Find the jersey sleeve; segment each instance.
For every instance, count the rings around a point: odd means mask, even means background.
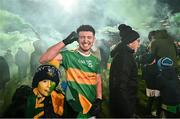
[[[62,61],[61,64],[66,70],[67,68],[67,62],[68,54],[69,54],[67,50],[66,51],[62,51],[61,53],[62,57]]]

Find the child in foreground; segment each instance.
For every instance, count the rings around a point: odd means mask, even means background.
[[[57,118],[62,116],[63,114],[64,99],[64,95],[62,93],[55,90],[58,84],[59,84],[60,74],[59,70],[55,67],[51,65],[42,65],[38,67],[33,79],[32,84],[33,92],[29,97],[28,95],[26,110],[25,116],[29,118]]]

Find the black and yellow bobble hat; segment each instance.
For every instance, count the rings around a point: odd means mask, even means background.
[[[33,88],[36,88],[37,87],[39,82],[46,79],[46,80],[50,80],[56,83],[56,87],[58,85],[61,75],[59,71],[55,66],[49,65],[42,65],[38,67],[33,78],[32,85]]]

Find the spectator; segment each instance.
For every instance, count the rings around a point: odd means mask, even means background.
[[[180,117],[180,109],[180,80],[179,80],[176,72],[174,67],[173,66],[173,60],[167,57],[163,57],[159,59],[157,63],[159,71],[160,71],[159,75],[157,77],[156,81],[157,87],[160,91],[162,99],[162,106],[161,106],[164,111],[165,117],[166,118],[176,118]]]
[[[150,50],[151,52],[155,57],[156,61],[162,57],[168,57],[172,59],[174,63],[174,66],[177,66],[177,56],[176,47],[174,43],[174,41],[171,36],[170,36],[166,30],[157,30],[156,32],[155,30],[154,36],[152,36],[154,40],[151,40]]]
[[[14,70],[15,66],[14,68],[14,57],[10,49],[7,49],[7,50],[4,56],[3,56],[7,62],[9,66],[10,76],[11,80],[12,79],[15,73]]]
[[[150,53],[148,53],[143,55],[141,60],[142,62],[142,79],[144,79],[146,84],[146,95],[148,98],[146,108],[146,117],[152,117],[152,111],[153,107],[152,109],[154,103],[152,102],[155,102],[156,106],[156,116],[159,117],[160,117],[161,109],[161,101],[160,92],[157,88],[156,85],[156,81],[155,81],[158,74],[159,73],[158,68],[156,64],[156,62],[152,54]]]
[[[56,90],[56,86],[58,85],[60,77],[60,73],[58,69],[55,67],[51,65],[43,65],[38,67],[34,76],[32,83],[32,87],[31,87],[27,85],[22,85],[18,88],[16,90],[12,98],[12,102],[11,103],[8,107],[3,114],[3,117],[10,118],[26,118],[24,117],[33,118],[51,118],[60,117],[63,115],[64,95],[60,92]]]
[[[111,53],[111,55],[113,58],[111,65],[110,72],[109,92],[110,94],[109,98],[110,106],[110,110],[112,114],[112,117],[125,118],[130,118],[134,117],[135,112],[136,108],[137,94],[137,79],[138,71],[134,56],[133,56],[136,52],[139,46],[139,34],[135,31],[129,26],[124,24],[122,24],[117,28],[120,30],[121,42],[114,49]]]
[[[21,80],[25,78],[27,75],[27,71],[29,62],[29,58],[28,53],[26,53],[21,47],[17,49],[19,50],[18,51],[15,55],[15,62],[18,67],[18,73],[19,77]]]
[[[0,83],[0,90],[5,88],[6,83],[10,80],[10,74],[9,67],[5,59],[1,56],[0,57],[0,70],[1,74]]]
[[[31,76],[33,76],[37,67],[40,65],[39,60],[40,57],[45,50],[46,48],[47,50],[46,45],[46,43],[45,42],[41,40],[38,40],[33,43],[34,49],[35,50],[31,53],[30,66],[30,72]]]
[[[59,93],[55,90],[59,83],[60,76],[60,72],[59,71],[55,66],[49,65],[42,65],[38,67],[35,73],[32,84],[33,92],[33,94],[29,96],[27,100],[26,113],[26,117],[31,118],[55,118],[60,117],[63,115],[64,101],[64,95],[60,93]]]
[[[11,66],[12,68],[13,62],[14,64],[14,59],[12,53],[10,49],[8,49],[4,56],[4,57],[7,62],[10,68]]]

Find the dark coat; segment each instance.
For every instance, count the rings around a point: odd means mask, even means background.
[[[1,55],[0,58],[0,75],[1,73],[0,77],[1,75],[0,82],[0,90],[5,88],[6,83],[10,80],[10,73],[9,66],[6,60],[5,61],[5,57],[4,59]]]
[[[113,115],[111,116],[118,117],[132,117],[133,113],[135,112],[135,108],[137,93],[137,77],[138,71],[136,63],[133,55],[134,51],[127,46],[121,43],[112,51],[111,57],[112,55],[113,57],[113,58],[110,70],[110,82],[109,86],[110,100],[110,107]]]
[[[142,68],[142,79],[145,80],[146,84],[146,87],[149,89],[156,89],[156,78],[159,72],[157,66],[155,62],[154,64],[150,65],[144,65]]]
[[[157,87],[160,91],[162,99],[162,103],[168,105],[175,105],[180,104],[180,80],[179,80],[175,70],[176,69],[172,68],[170,69],[164,70],[161,72],[160,73],[157,77],[156,81]]]

